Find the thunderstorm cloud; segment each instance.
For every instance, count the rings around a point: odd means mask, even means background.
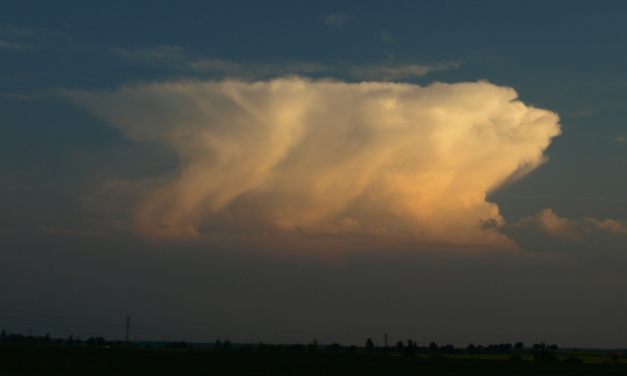
[[[497,229],[504,223],[496,204],[486,201],[487,194],[533,170],[545,161],[544,151],[561,131],[557,114],[523,104],[513,89],[484,82],[450,84],[436,83],[425,87],[409,84],[374,82],[351,83],[297,78],[283,78],[260,82],[226,81],[181,81],[130,86],[111,92],[74,93],[74,99],[100,116],[132,143],[158,145],[178,155],[178,166],[143,185],[134,210],[135,229],[144,236],[160,238],[196,238],[214,241],[253,241],[273,247],[307,247],[332,250],[353,249],[373,245],[441,244],[508,247],[514,243]]]

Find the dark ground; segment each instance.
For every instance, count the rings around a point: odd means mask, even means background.
[[[361,354],[316,352],[316,353],[242,351],[217,352],[204,350],[175,350],[119,348],[97,348],[69,346],[1,344],[0,349],[0,376],[41,375],[117,375],[252,375],[287,375],[291,376],[310,375],[375,375],[379,376],[398,375],[500,375],[627,375],[627,365],[548,363],[524,361],[463,359],[443,358],[439,359]]]

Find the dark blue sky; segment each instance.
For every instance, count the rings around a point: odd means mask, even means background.
[[[627,207],[627,76],[625,72],[627,7],[624,2],[458,1],[365,2],[355,1],[208,1],[107,1],[6,1],[0,7],[0,260],[12,270],[0,278],[6,299],[0,306],[8,330],[21,331],[36,324],[44,330],[44,321],[21,322],[7,309],[11,307],[38,314],[51,313],[104,322],[111,315],[151,315],[163,325],[173,325],[174,306],[184,308],[183,319],[205,327],[207,340],[230,335],[226,327],[235,327],[242,340],[265,340],[254,330],[284,330],[301,342],[318,335],[322,341],[348,342],[394,330],[399,339],[414,336],[422,345],[437,339],[465,346],[470,342],[555,341],[576,346],[625,346],[614,333],[626,328],[594,323],[595,314],[627,308],[607,296],[595,309],[589,307],[603,290],[624,284]],[[524,104],[558,113],[562,132],[545,151],[548,161],[517,182],[490,193],[487,201],[497,204],[503,219],[498,231],[524,249],[525,257],[497,254],[441,256],[437,251],[353,254],[342,261],[321,261],[314,256],[270,256],[241,243],[166,242],[154,250],[154,241],[136,233],[133,210],[147,197],[147,183],[177,178],[185,168],[185,153],[145,133],[133,139],[114,119],[116,115],[80,98],[105,99],[122,88],[133,90],[143,85],[238,80],[250,83],[294,76],[341,82],[380,81],[421,85],[485,81],[515,90]],[[522,328],[499,335],[510,323],[506,315],[485,322],[485,331],[466,330],[470,321],[462,318],[454,329],[446,328],[445,312],[465,307],[477,317],[501,310],[515,316]],[[312,306],[364,317],[348,330],[330,314],[318,322]],[[555,282],[535,300],[535,292],[524,290],[527,282],[541,277]],[[537,324],[536,309],[556,317],[573,316],[564,324]],[[388,311],[395,306],[404,307],[416,319],[400,319]],[[407,297],[426,288],[443,292],[412,300]],[[346,300],[365,278],[364,287],[376,290]],[[262,310],[257,320],[232,310]],[[501,296],[511,289],[520,295],[520,302]],[[209,294],[224,310],[202,302]],[[433,306],[422,317],[420,298]],[[214,280],[197,265],[204,265],[219,277]],[[435,323],[428,331],[416,323],[431,320]],[[568,330],[585,321],[581,335]],[[75,329],[59,324],[59,336]],[[471,292],[459,287],[472,279]],[[204,314],[222,325],[209,326]],[[71,313],[61,311],[70,302],[75,305]],[[517,282],[502,282],[515,272]],[[290,297],[308,295],[290,305]],[[145,296],[141,302],[132,298],[137,292]],[[130,102],[128,111],[145,102]],[[123,192],[108,189],[128,184]],[[401,320],[388,329],[385,321]],[[334,292],[334,284],[350,286]],[[188,280],[187,288],[172,281]],[[141,335],[153,338],[155,333],[147,330]],[[266,289],[275,289],[263,300]],[[393,291],[399,283],[403,293]]]

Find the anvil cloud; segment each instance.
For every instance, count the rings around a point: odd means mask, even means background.
[[[484,82],[448,84],[436,83],[426,87],[400,83],[316,81],[299,78],[284,78],[261,82],[225,81],[181,81],[130,86],[111,92],[75,93],[74,97],[133,142],[162,144],[179,156],[177,169],[155,180],[143,193],[134,215],[137,232],[149,237],[173,238],[238,239],[293,245],[290,240],[323,239],[316,247],[354,248],[356,244],[445,244],[512,247],[510,239],[493,228],[504,223],[496,204],[486,201],[487,194],[533,170],[545,161],[544,151],[560,132],[557,114],[523,104],[513,89]]]

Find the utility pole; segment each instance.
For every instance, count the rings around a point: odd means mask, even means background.
[[[126,329],[126,340],[127,344],[129,342],[129,338],[130,322],[130,317],[131,316],[127,315]]]

